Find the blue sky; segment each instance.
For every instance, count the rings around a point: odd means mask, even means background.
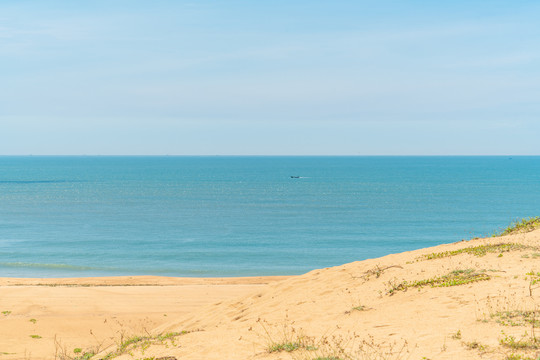
[[[425,155],[540,154],[540,3],[536,1],[337,1],[133,1],[5,1],[0,2],[0,154],[62,154],[295,155]]]

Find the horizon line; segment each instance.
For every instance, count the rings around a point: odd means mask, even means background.
[[[540,154],[0,154],[0,157],[528,157],[540,156]]]

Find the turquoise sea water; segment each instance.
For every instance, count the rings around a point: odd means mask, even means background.
[[[517,218],[540,215],[540,157],[0,157],[0,276],[21,277],[54,277],[118,275],[225,276],[300,274],[313,269],[489,234]]]

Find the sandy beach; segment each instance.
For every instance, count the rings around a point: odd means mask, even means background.
[[[68,356],[77,356],[72,349],[107,349],[115,345],[119,338],[137,333],[146,334],[169,319],[174,319],[196,311],[199,307],[232,298],[244,296],[274,281],[280,280],[285,277],[219,278],[175,278],[144,276],[131,277],[83,278],[55,279],[28,279],[0,278],[0,359],[24,359],[60,358],[59,352],[69,348]]]
[[[145,277],[87,278],[75,279],[0,279],[0,359],[74,359],[91,358],[144,359],[436,359],[536,359],[540,353],[539,331],[540,269],[540,230],[506,236],[457,242],[313,271],[300,276],[208,279]]]

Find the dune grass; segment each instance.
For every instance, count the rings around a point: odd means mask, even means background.
[[[455,256],[463,254],[473,255],[479,257],[485,256],[489,253],[499,253],[499,257],[505,252],[525,250],[538,250],[538,247],[529,246],[517,243],[505,243],[501,242],[496,244],[487,244],[468,247],[456,250],[426,254],[416,259],[416,261],[421,260],[430,260]],[[531,217],[514,221],[506,228],[491,235],[491,237],[498,237],[502,236],[528,232],[540,228],[540,217]],[[537,257],[534,254],[533,257]]]
[[[386,294],[393,295],[398,291],[407,291],[408,288],[418,288],[426,286],[437,287],[446,287],[463,285],[480,281],[488,280],[492,277],[484,272],[478,272],[472,269],[457,269],[445,275],[426,279],[409,282],[407,280],[400,283],[389,282],[389,288]]]
[[[137,335],[129,337],[125,339],[122,338],[117,347],[117,350],[107,355],[102,359],[112,359],[116,357],[124,354],[129,353],[134,350],[139,349],[143,352],[147,349],[152,345],[158,344],[162,344],[166,341],[170,341],[173,346],[176,346],[174,340],[180,336],[188,333],[188,331],[183,331],[181,332],[171,332],[164,334],[159,334],[155,336],[139,336]]]
[[[181,332],[171,332],[152,336],[148,335],[143,336],[135,335],[124,338],[123,334],[117,344],[116,350],[105,354],[101,354],[101,344],[94,349],[84,350],[81,348],[77,348],[73,349],[73,354],[60,344],[55,337],[56,352],[55,359],[60,360],[89,360],[93,359],[106,360],[110,360],[125,354],[129,354],[132,355],[137,350],[143,353],[152,345],[167,345],[178,346],[175,342],[176,337],[189,333],[188,331],[183,331]]]
[[[540,217],[532,217],[520,219],[513,221],[508,227],[504,229],[499,232],[492,234],[492,237],[504,236],[513,234],[529,232],[534,230],[540,227]]]
[[[497,244],[488,244],[468,247],[460,249],[455,250],[436,253],[425,254],[418,259],[421,260],[430,260],[442,258],[450,257],[462,254],[468,254],[473,255],[478,257],[482,257],[490,253],[499,253],[522,250],[535,250],[537,248],[517,243],[499,243]]]

